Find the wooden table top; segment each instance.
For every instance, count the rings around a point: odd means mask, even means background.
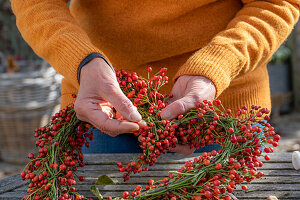
[[[82,175],[87,179],[83,182],[78,182],[77,188],[80,193],[88,197],[93,197],[93,194],[88,190],[96,181],[99,176],[105,174],[118,181],[116,185],[97,186],[104,197],[111,196],[121,196],[124,190],[133,190],[137,184],[144,185],[150,177],[157,181],[168,175],[168,171],[179,169],[186,161],[190,160],[194,157],[201,155],[199,154],[194,154],[188,157],[176,154],[167,154],[160,157],[155,166],[150,167],[148,172],[144,172],[131,177],[130,181],[124,183],[122,177],[122,173],[119,172],[116,163],[120,161],[129,161],[137,155],[134,154],[87,154],[85,157],[86,166],[83,168],[79,168],[77,175]],[[287,199],[300,200],[300,170],[296,171],[292,165],[292,153],[275,153],[270,154],[271,160],[264,163],[264,166],[260,170],[266,175],[260,179],[256,179],[249,184],[247,184],[250,192],[243,192],[239,186],[233,193],[238,199],[249,200],[267,199],[269,195],[277,196],[278,199]],[[19,175],[14,175],[0,180],[0,200],[21,199],[26,195],[27,182],[22,180]]]

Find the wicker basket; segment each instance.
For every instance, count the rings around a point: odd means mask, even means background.
[[[38,150],[35,147],[34,129],[43,126],[48,122],[55,107],[59,104],[60,88],[60,79],[52,68],[47,64],[43,64],[39,62],[19,63],[23,72],[11,74],[0,74],[0,146],[1,157],[5,162],[24,163],[27,161],[27,153]],[[26,67],[22,67],[22,65],[26,65]]]

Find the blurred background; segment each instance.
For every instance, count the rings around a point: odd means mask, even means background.
[[[34,129],[45,125],[53,113],[59,109],[60,89],[60,83],[61,77],[50,67],[48,63],[39,58],[24,41],[19,33],[15,24],[15,18],[10,8],[10,2],[6,0],[0,0],[0,109],[0,178],[7,176],[20,171],[26,162],[26,155],[34,150],[34,139],[33,135]],[[272,60],[268,65],[273,106],[271,120],[277,131],[281,135],[282,139],[279,146],[276,151],[291,151],[300,150],[300,41],[300,22],[295,28],[293,32],[288,39],[273,56]]]

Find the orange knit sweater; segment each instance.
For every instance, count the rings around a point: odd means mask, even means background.
[[[17,25],[24,38],[39,56],[45,59],[60,73],[64,76],[62,84],[62,105],[64,106],[74,101],[68,93],[77,92],[79,85],[77,78],[77,72],[80,62],[88,55],[94,52],[101,53],[112,63],[114,67],[145,74],[146,67],[151,66],[156,70],[162,67],[167,67],[169,76],[174,79],[182,75],[200,75],[211,79],[217,88],[217,98],[221,99],[227,108],[235,109],[244,105],[250,106],[253,104],[271,108],[270,98],[269,83],[266,65],[273,54],[290,33],[298,18],[300,0],[141,0],[72,0],[69,8],[67,4],[68,0],[11,0],[12,8],[17,18]]]

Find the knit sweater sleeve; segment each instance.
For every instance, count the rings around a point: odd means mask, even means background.
[[[11,0],[12,9],[16,17],[18,29],[19,29],[23,37],[37,54],[46,60],[55,68],[57,72],[63,75],[76,89],[79,85],[77,78],[77,71],[82,60],[92,53],[98,53],[104,55],[100,50],[93,45],[85,32],[80,27],[71,15],[67,4],[68,0]]]
[[[230,22],[227,26],[225,30],[216,35],[208,44],[193,54],[179,70],[174,78],[177,78],[182,75],[199,75],[207,77],[215,84],[217,91],[217,97],[227,88],[232,80],[237,77],[252,71],[257,67],[268,62],[273,54],[289,35],[298,19],[300,2],[299,0],[242,0],[244,4],[242,8]]]

